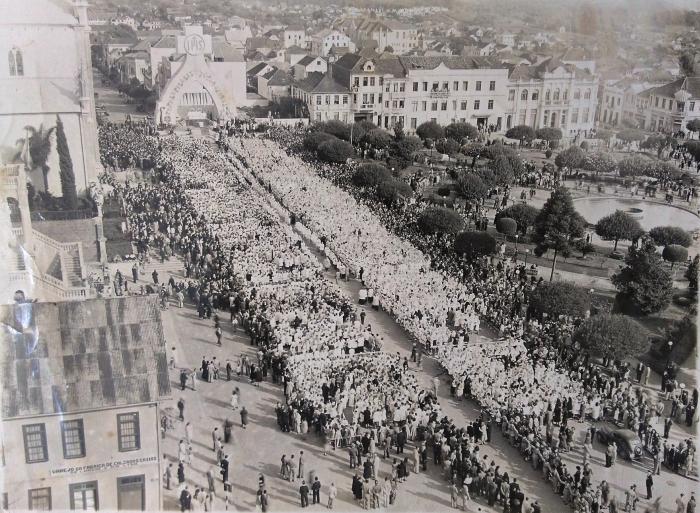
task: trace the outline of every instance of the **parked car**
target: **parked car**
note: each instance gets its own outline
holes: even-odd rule
[[[612,442],[616,442],[618,455],[627,460],[640,459],[643,452],[643,445],[637,433],[629,429],[618,429],[611,427],[604,426],[597,429],[597,440],[606,446]]]

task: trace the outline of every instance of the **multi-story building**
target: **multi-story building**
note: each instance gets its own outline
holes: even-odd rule
[[[328,63],[324,58],[311,56],[307,55],[298,61],[293,65],[293,76],[298,79],[304,78],[311,73],[326,73],[328,69]]]
[[[390,56],[364,57],[358,54],[347,54],[328,67],[332,82],[350,91],[351,95],[347,111],[351,121],[368,120],[388,130],[399,122],[410,134],[423,122],[433,121],[445,125],[455,122],[467,122],[481,129],[502,131],[522,123],[537,128],[546,126],[560,128],[567,137],[593,128],[597,101],[598,78],[586,71],[553,59],[548,59],[537,66],[529,65],[507,66],[490,57],[438,56]],[[346,109],[338,109],[341,120]]]
[[[328,29],[324,29],[311,36],[311,52],[316,55],[327,56],[332,47],[348,47],[350,52],[355,52],[355,44],[349,36],[337,30]]]
[[[688,132],[686,125],[689,121],[700,118],[700,77],[682,77],[670,83],[648,90],[649,101],[645,118],[645,128],[649,130],[667,133]]]
[[[646,113],[649,95],[641,93],[650,89],[663,85],[640,81],[634,78],[629,77],[620,80],[610,81],[603,86],[599,104],[598,122],[606,126],[616,127],[621,126],[635,127],[643,130],[646,126]]]
[[[308,38],[305,30],[303,27],[295,26],[289,26],[284,29],[283,34],[283,44],[285,48],[291,48],[289,47],[297,46],[305,48],[308,43]]]
[[[395,77],[385,81],[382,127],[389,128],[396,122],[401,123],[409,132],[413,132],[422,122],[433,121],[445,125],[455,122],[465,122],[470,123],[481,129],[491,128],[498,131],[503,127],[504,105],[508,76],[506,67],[487,58],[449,56],[443,57],[417,57],[412,56],[398,58],[404,70],[404,77]]]
[[[122,298],[52,303],[22,303],[0,306],[3,323],[0,363],[5,371],[2,378],[2,435],[3,505],[8,510],[147,510],[161,510],[162,504],[158,402],[170,396],[170,383],[159,306],[154,296],[131,296]]]
[[[411,26],[394,20],[384,19],[364,18],[356,23],[356,28],[354,34],[349,34],[358,45],[363,46],[365,41],[373,41],[377,44],[377,48],[379,52],[389,49],[398,55],[405,54],[420,48],[420,39],[418,30]]]
[[[314,121],[340,120],[347,123],[353,121],[351,113],[351,96],[349,88],[335,79],[332,73],[311,73],[306,78],[294,82],[291,88],[293,97],[303,100],[309,111],[309,120]]]
[[[549,127],[560,128],[565,137],[575,135],[579,132],[594,128],[597,102],[598,77],[571,64],[567,64],[555,58],[549,58],[536,65],[519,65],[511,66],[508,81],[505,128],[520,125],[527,125],[534,128]]]

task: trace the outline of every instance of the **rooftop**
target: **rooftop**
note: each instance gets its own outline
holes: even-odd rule
[[[119,298],[86,300],[82,302],[30,303],[0,306],[0,317],[4,342],[0,347],[0,382],[2,389],[2,419],[35,415],[70,413],[108,407],[154,402],[170,395],[170,385],[160,311],[155,296],[131,296]]]

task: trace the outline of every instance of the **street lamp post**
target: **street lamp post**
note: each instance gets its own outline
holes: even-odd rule
[[[518,246],[518,241],[519,235],[517,234],[515,234],[515,256],[517,260]]]
[[[527,266],[527,259],[530,251],[531,250],[527,249],[525,251],[525,261],[524,265]]]
[[[669,367],[670,363],[670,359],[673,345],[673,341],[669,340],[668,343],[668,355],[666,365],[666,367]]]

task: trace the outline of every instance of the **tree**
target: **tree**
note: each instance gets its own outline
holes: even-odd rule
[[[396,157],[406,161],[412,160],[414,154],[422,148],[423,146],[419,138],[412,136],[405,136],[404,138],[394,141],[391,146],[391,154]]]
[[[603,240],[610,241],[614,241],[614,247],[613,251],[616,251],[619,240],[632,240],[638,238],[643,232],[643,231],[638,221],[628,214],[620,210],[616,210],[615,212],[600,219],[596,224],[595,231]]]
[[[463,173],[457,177],[456,188],[460,195],[471,202],[479,201],[484,198],[485,198],[488,193],[488,188],[481,178],[475,174],[471,173]]]
[[[617,133],[617,138],[623,142],[629,144],[635,141],[642,141],[645,139],[645,135],[643,131],[637,129],[631,128],[627,128],[629,129],[624,129]]]
[[[402,123],[400,122],[396,122],[393,127],[394,134],[394,138],[397,142],[398,141],[402,140],[405,136],[404,128]]]
[[[389,147],[392,143],[393,139],[390,133],[385,130],[379,128],[375,128],[366,133],[363,137],[362,142],[373,147],[377,149],[384,149]]]
[[[502,210],[496,214],[496,221],[502,217],[513,218],[516,222],[518,231],[524,235],[527,233],[528,227],[532,226],[539,212],[538,208],[522,203],[517,203]]]
[[[514,219],[506,217],[501,217],[496,220],[496,228],[498,232],[506,236],[510,235],[514,235],[517,231],[517,223]]]
[[[388,180],[392,178],[391,172],[383,165],[376,163],[366,163],[359,166],[353,175],[352,182],[359,187],[376,187],[381,182]]]
[[[392,46],[388,45],[387,45],[384,50],[384,52],[390,53],[394,53],[394,50]]]
[[[596,355],[606,358],[624,360],[628,358],[638,356],[649,349],[649,338],[643,327],[628,316],[616,314],[602,314],[593,316],[587,319],[574,331],[573,340],[586,350]]]
[[[313,130],[325,132],[345,141],[350,141],[350,125],[338,120],[330,120],[328,121],[315,123],[310,127]]]
[[[566,257],[571,251],[571,245],[575,239],[582,236],[586,222],[575,210],[571,196],[565,188],[559,187],[553,191],[550,197],[538,214],[534,224],[533,239],[537,244],[534,254],[541,255],[550,249],[554,250],[550,279],[552,281],[558,255],[562,254]]]
[[[305,149],[309,151],[316,151],[321,143],[331,140],[337,139],[336,137],[330,134],[323,132],[308,132],[304,138],[302,144]]]
[[[470,124],[461,122],[456,123],[452,123],[446,126],[444,130],[444,133],[446,137],[454,140],[460,144],[465,139],[476,139],[479,135],[478,129],[474,126]]]
[[[691,262],[687,269],[685,274],[685,278],[689,280],[689,286],[690,290],[694,291],[698,291],[698,277],[700,266],[700,255],[696,255]]]
[[[544,127],[536,130],[536,138],[544,140],[550,143],[561,140],[562,136],[561,130],[557,128],[548,127]]]
[[[47,193],[49,189],[48,179],[48,175],[50,168],[47,163],[51,150],[51,137],[56,128],[45,129],[41,123],[38,130],[29,125],[23,128],[30,134],[28,135],[29,154],[34,167],[41,167],[44,185],[44,189]]]
[[[391,206],[402,198],[408,198],[414,193],[408,183],[392,177],[391,179],[379,183],[376,192],[378,198],[387,205]]]
[[[631,246],[625,259],[626,266],[617,273],[613,275],[611,280],[618,290],[623,300],[627,302],[641,313],[646,315],[660,311],[667,307],[671,300],[673,292],[673,284],[670,274],[665,268],[653,242],[645,239],[642,243],[642,248]]]
[[[587,153],[584,157],[584,160],[582,166],[585,170],[593,172],[597,175],[600,173],[613,173],[617,167],[617,163],[611,154],[604,152],[595,152],[591,153]]]
[[[648,176],[651,164],[651,159],[638,155],[632,155],[619,161],[617,166],[621,177],[634,176]]]
[[[428,138],[434,141],[438,139],[444,138],[445,135],[444,130],[438,123],[433,121],[428,121],[430,122],[425,122],[419,125],[416,130],[416,133],[421,140],[425,142]]]
[[[459,151],[460,147],[459,143],[453,139],[448,138],[444,139],[438,140],[435,146],[437,151],[441,153],[449,155],[453,155]]]
[[[521,141],[528,142],[532,141],[535,137],[535,133],[534,129],[527,125],[516,125],[507,131],[505,135],[507,138],[520,140]]]
[[[686,262],[688,255],[688,250],[684,247],[680,245],[674,244],[670,244],[672,245],[665,246],[662,252],[662,258],[666,261],[672,263],[672,269],[676,262],[677,263]]]
[[[689,51],[685,51],[678,56],[678,62],[681,72],[681,74],[687,77],[691,77],[696,74],[695,65],[695,56],[693,52]]]
[[[318,146],[317,153],[318,157],[323,161],[333,163],[344,163],[354,155],[354,148],[347,142],[336,138],[322,143]]]
[[[696,118],[686,123],[686,129],[692,134],[698,132],[700,132],[700,118]]]
[[[646,169],[648,176],[665,181],[676,179],[680,177],[681,173],[678,167],[671,163],[660,160],[650,160],[650,161]]]
[[[360,141],[363,141],[364,136],[371,131],[378,128],[375,124],[367,120],[363,120],[352,124],[352,135],[353,145]]]
[[[567,168],[571,170],[582,167],[585,159],[585,154],[583,150],[577,146],[570,146],[570,147],[561,152],[556,156],[555,161],[556,166],[560,169]]]
[[[582,257],[585,258],[587,254],[595,251],[595,248],[592,243],[588,242],[586,239],[582,238],[577,240],[575,244],[575,248],[582,253]]]
[[[596,132],[595,137],[596,139],[605,141],[607,144],[612,137],[613,133],[611,130],[605,129],[597,129]]]
[[[417,221],[419,227],[425,234],[453,234],[459,232],[464,226],[464,221],[456,211],[441,207],[430,207],[421,213]]]
[[[686,149],[694,159],[696,162],[700,162],[700,141],[687,141],[684,145]]]
[[[679,245],[687,248],[691,246],[692,242],[692,237],[688,232],[679,227],[673,226],[661,226],[652,228],[649,232],[649,236],[657,246]]]
[[[472,158],[471,168],[474,169],[477,160],[483,153],[485,149],[484,144],[471,142],[462,147],[461,152],[465,155]]]
[[[57,114],[56,131],[56,144],[59,160],[60,179],[63,199],[66,209],[71,210],[75,210],[78,205],[78,200],[77,193],[74,170],[69,148],[63,124],[59,116]]]
[[[456,252],[461,255],[465,256],[471,260],[487,255],[493,254],[496,249],[496,241],[494,237],[483,231],[466,231],[458,234],[455,239],[454,246]]]
[[[535,288],[530,295],[528,309],[530,315],[540,319],[545,312],[550,317],[557,318],[561,315],[577,317],[581,318],[585,316],[586,312],[590,310],[591,298],[588,290],[571,282],[543,282]]]

